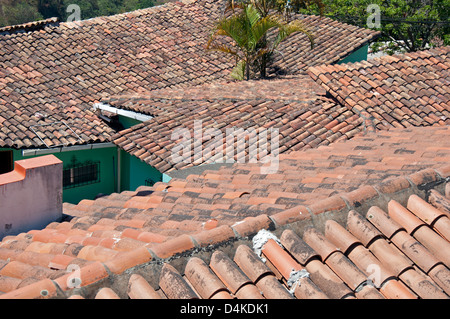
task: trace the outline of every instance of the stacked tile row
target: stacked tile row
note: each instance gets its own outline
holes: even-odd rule
[[[162,258],[167,258],[185,248],[194,247],[191,236],[196,237],[195,242],[216,243],[230,235],[230,226],[245,227],[246,223],[263,226],[271,223],[269,217],[278,225],[296,222],[312,215],[319,215],[332,206],[333,211],[344,209],[349,205],[360,205],[367,196],[378,196],[378,192],[370,186],[379,183],[389,177],[400,176],[428,167],[423,178],[415,177],[384,183],[378,191],[389,195],[410,187],[412,183],[436,181],[436,172],[432,169],[447,164],[450,160],[445,140],[448,135],[444,127],[394,130],[378,135],[373,134],[325,147],[292,153],[281,158],[278,174],[262,175],[258,165],[236,164],[232,167],[190,176],[186,179],[174,179],[167,183],[158,183],[151,187],[141,187],[135,191],[127,191],[93,200],[83,200],[78,205],[64,204],[65,222],[53,223],[43,229],[4,238],[0,244],[0,263],[4,266],[13,261],[13,267],[8,267],[9,273],[0,279],[0,291],[7,292],[46,278],[58,278],[65,275],[68,265],[75,265],[81,268],[100,262],[107,262],[138,249],[153,249]],[[437,198],[435,204],[445,207]],[[381,153],[377,145],[384,145]],[[360,190],[354,188],[359,184]]]
[[[374,127],[381,129],[396,127],[403,127],[437,125],[448,125],[450,121],[450,82],[449,77],[450,61],[449,56],[450,46],[423,51],[383,57],[365,61],[343,65],[323,65],[310,68],[308,72],[312,78],[320,84],[341,104],[356,112],[368,114]]]
[[[179,2],[108,17],[101,17],[83,21],[44,25],[42,30],[0,35],[0,128],[0,147],[29,148],[51,147],[110,141],[113,131],[91,111],[92,105],[106,95],[133,92],[188,83],[194,85],[226,76],[231,65],[228,60],[214,53],[206,52],[204,48],[213,20],[219,14],[195,4],[186,5]]]
[[[251,162],[249,153],[252,140],[259,140],[260,145],[254,154],[256,160],[263,161],[264,156],[270,156],[272,145],[277,141],[279,154],[330,144],[337,140],[349,139],[366,130],[364,119],[357,114],[323,96],[323,90],[307,76],[300,76],[288,79],[265,81],[251,81],[243,83],[218,83],[199,86],[181,90],[172,89],[160,90],[145,95],[121,97],[107,101],[113,106],[154,116],[151,120],[118,133],[113,138],[113,142],[125,151],[164,173],[202,164],[214,163],[230,160]],[[229,137],[234,138],[230,146]],[[175,160],[174,154],[181,159]]]
[[[140,274],[133,274],[129,280],[127,294],[130,299],[157,299],[161,298],[178,299],[265,299],[350,299],[449,299],[450,291],[449,281],[450,277],[450,211],[438,209],[417,196],[411,195],[406,208],[394,200],[389,201],[388,213],[373,205],[364,216],[355,211],[350,211],[344,226],[332,220],[326,221],[324,234],[314,228],[307,229],[302,236],[289,229],[284,231],[279,238],[266,231],[262,231],[253,238],[253,246],[239,245],[231,258],[224,251],[216,250],[208,261],[195,257],[189,258],[182,273],[168,263],[163,264],[159,279],[159,286],[155,289]],[[99,290],[94,298],[101,299],[119,298],[112,288],[107,287]],[[438,198],[445,198],[437,193]]]

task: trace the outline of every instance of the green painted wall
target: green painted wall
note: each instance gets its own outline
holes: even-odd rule
[[[73,162],[82,163],[89,161],[100,161],[100,181],[93,184],[79,186],[72,188],[67,188],[63,190],[63,201],[76,204],[85,199],[93,199],[99,194],[110,194],[117,191],[118,179],[118,153],[116,147],[88,150],[79,150],[64,152],[52,153],[62,161],[65,169]],[[131,190],[135,190],[140,186],[145,185],[147,180],[151,180],[157,182],[163,180],[163,174],[149,165],[135,157],[122,150],[120,152],[120,172],[121,176],[120,181],[120,191]],[[21,150],[13,150],[13,160],[16,161],[28,158],[37,157],[35,156],[23,156]],[[45,154],[37,156],[45,156]]]
[[[130,190],[134,191],[137,188],[146,184],[146,180],[150,179],[155,182],[162,181],[162,174],[157,170],[151,166],[136,157],[129,154],[121,150],[121,190]]]
[[[367,44],[351,54],[342,60],[338,62],[338,64],[349,63],[359,62],[360,61],[367,60],[368,52],[369,45]]]
[[[143,122],[137,120],[120,115],[119,116],[119,122],[123,125],[125,129],[131,128],[131,127],[141,123]]]
[[[117,183],[117,147],[111,147],[109,148],[105,148],[89,150],[80,150],[64,152],[54,153],[53,154],[62,161],[65,168],[74,160],[79,163],[82,163],[88,161],[100,161],[100,181],[96,183],[87,185],[80,186],[63,190],[63,201],[76,204],[83,199],[93,199],[99,194],[109,194],[116,191]],[[14,161],[35,157],[37,156],[22,156],[22,151],[18,150],[13,150]],[[45,155],[37,155],[41,157]]]

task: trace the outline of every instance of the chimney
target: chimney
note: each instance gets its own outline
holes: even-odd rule
[[[46,156],[16,161],[14,171],[0,175],[0,240],[7,235],[14,235],[34,229],[41,229],[50,223],[56,221],[60,221],[62,217],[62,175],[63,163],[53,155]]]

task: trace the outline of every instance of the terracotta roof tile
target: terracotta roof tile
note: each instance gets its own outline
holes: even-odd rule
[[[50,223],[47,228],[4,238],[0,245],[0,276],[7,278],[5,296],[29,293],[19,289],[48,277],[57,285],[60,296],[70,296],[73,292],[71,279],[81,278],[81,287],[89,288],[93,282],[98,289],[84,297],[94,298],[100,286],[110,287],[120,297],[127,295],[114,285],[114,276],[133,273],[136,266],[155,291],[167,290],[168,282],[161,284],[150,268],[157,267],[176,259],[182,263],[177,265],[177,274],[170,271],[184,286],[199,294],[199,290],[184,272],[190,257],[201,251],[206,256],[227,247],[227,263],[245,279],[233,286],[228,277],[230,272],[221,273],[208,258],[202,259],[223,283],[228,291],[227,296],[254,294],[265,297],[280,289],[292,289],[287,284],[290,274],[274,261],[267,258],[266,265],[270,271],[250,255],[248,248],[236,248],[245,243],[252,245],[250,241],[262,228],[278,234],[284,250],[290,258],[310,274],[305,286],[330,298],[395,296],[400,291],[412,290],[414,297],[449,294],[447,249],[438,249],[448,244],[441,232],[421,220],[419,227],[403,226],[404,214],[416,214],[407,208],[408,199],[414,201],[414,193],[425,199],[425,191],[431,187],[441,195],[441,208],[445,194],[445,183],[448,176],[446,142],[449,128],[430,127],[395,130],[356,138],[346,142],[284,155],[280,159],[280,169],[274,182],[270,184],[270,175],[260,174],[255,164],[247,165],[238,164],[217,170],[213,180],[206,179],[207,172],[186,179],[186,184],[176,182],[177,189],[171,194],[170,183],[161,183],[150,189],[165,188],[166,192],[147,193],[143,196],[137,196],[137,192],[126,192],[122,196],[155,198],[159,205],[166,205],[168,209],[132,210],[107,217],[96,214],[112,202],[106,198],[90,202],[82,201],[83,214],[61,223]],[[218,181],[217,176],[224,176],[215,195],[238,191],[243,195],[227,199],[228,210],[224,209],[214,217],[217,221],[210,230],[203,227],[211,218],[210,214],[201,214],[194,208],[196,204],[186,204],[184,214],[172,213],[174,197],[198,199],[204,186],[211,195],[211,183]],[[253,197],[281,196],[284,190],[293,200],[298,193],[298,206],[270,215],[267,210],[257,211],[246,203]],[[375,290],[369,289],[371,271],[366,266],[378,260],[381,271]],[[298,183],[304,176],[312,177],[319,174],[322,183]],[[321,187],[325,190],[333,189],[335,196],[343,199],[344,205],[337,205],[327,192],[321,193]],[[400,157],[407,163],[401,169],[391,168],[390,163]],[[228,176],[247,176],[237,189]],[[308,236],[312,233],[325,244],[325,249],[319,248]],[[177,222],[175,230],[160,228],[167,221]],[[443,158],[435,158],[422,155],[438,149]],[[79,266],[79,277],[67,272],[67,267]],[[391,213],[393,199],[399,205],[397,215]],[[178,226],[186,221],[198,227],[186,229]],[[250,258],[254,263],[255,274],[247,269]],[[298,287],[293,295],[307,297]],[[321,213],[313,214],[312,204],[320,208]],[[440,214],[433,225],[447,216]],[[336,229],[345,235],[332,236]],[[407,153],[397,152],[399,148],[411,150]],[[268,184],[260,185],[254,180],[264,180]],[[212,294],[216,297],[226,292],[222,290]],[[176,296],[177,292],[167,292],[166,296]],[[192,189],[195,184],[197,191],[179,191],[186,189]],[[430,168],[440,173],[433,177]],[[111,198],[119,198],[122,194],[112,194]],[[384,164],[380,166],[374,165],[381,160]],[[325,222],[331,218],[341,227],[332,222]],[[304,232],[313,225],[315,230]],[[154,236],[158,237],[157,241],[150,242]],[[77,206],[66,207],[72,210]]]
[[[167,297],[171,299],[197,299],[198,297],[196,293],[192,289],[188,283],[186,282],[175,268],[168,264],[165,264],[162,269],[159,282],[162,290]]]
[[[337,134],[349,138],[363,131],[362,121],[359,116],[323,96],[324,91],[307,76],[299,76],[294,78],[238,82],[223,82],[182,89],[165,89],[133,96],[113,98],[105,101],[113,106],[127,110],[137,111],[154,116],[151,120],[127,130],[119,132],[113,139],[116,145],[162,172],[166,172],[217,161],[216,156],[222,157],[227,154],[211,153],[216,139],[206,139],[207,129],[212,129],[222,134],[220,140],[226,143],[226,129],[242,129],[245,135],[250,130],[257,132],[266,129],[279,129],[279,137],[280,153],[329,144],[331,138]],[[200,162],[193,154],[179,162],[174,162],[172,154],[180,141],[173,136],[179,129],[190,129],[189,134],[196,133],[195,127],[202,130],[203,142],[203,157]],[[330,129],[324,126],[335,120],[342,124],[339,128],[335,126]],[[145,150],[154,155],[145,157],[139,156]],[[233,184],[238,185],[246,180],[236,179]],[[269,131],[268,144],[272,137]],[[155,144],[160,151],[154,150]],[[213,179],[214,174],[210,174],[209,178]],[[239,154],[235,154],[235,159],[238,159]],[[243,152],[249,153],[246,147]],[[312,108],[313,113],[307,111]]]
[[[58,22],[52,19],[15,26],[0,29],[0,41],[5,43],[0,54],[0,89],[3,94],[0,103],[2,132],[0,132],[0,147],[29,148],[104,142],[109,141],[114,131],[109,127],[90,109],[93,103],[107,96],[175,86],[197,85],[229,76],[232,65],[228,58],[214,52],[204,51],[209,31],[224,8],[225,2],[220,0],[199,0],[188,4],[176,2],[134,12],[106,17],[100,17],[78,22]],[[361,47],[380,33],[310,16],[303,18],[316,32],[317,47],[309,52],[299,50],[287,51],[283,57],[277,57],[272,72],[304,73],[307,66],[323,63],[334,63]],[[303,45],[308,43],[304,37],[294,36],[284,45]],[[169,163],[160,162],[158,167],[168,169]],[[346,38],[346,46],[336,40]],[[140,157],[150,156],[145,152],[139,152]],[[330,33],[336,41],[330,41]],[[329,46],[336,50],[330,53]]]
[[[128,296],[132,299],[161,299],[161,297],[152,287],[141,275],[134,274],[130,276],[128,288]]]
[[[417,216],[423,221],[430,226],[436,229],[442,236],[448,240],[450,239],[450,233],[448,233],[450,226],[450,221],[446,212],[437,208],[426,202],[418,196],[411,196],[408,201],[407,208]]]
[[[100,289],[96,296],[95,295],[95,299],[120,299],[120,297],[110,288],[107,287]]]
[[[244,286],[251,283],[251,281],[245,274],[227,255],[220,251],[215,251],[211,257],[210,267],[218,277],[224,283],[227,288],[232,294],[236,294],[237,291]]]
[[[196,290],[203,299],[208,299],[219,292],[227,289],[223,282],[222,282],[206,264],[202,259],[194,257],[190,259],[186,265],[185,274],[186,272],[186,277]]]
[[[317,66],[309,69],[309,74],[343,105],[356,112],[366,112],[372,125],[379,129],[383,128],[437,125],[448,125],[450,120],[448,107],[449,97],[448,93],[445,89],[448,85],[447,70],[449,66],[448,54],[449,46],[416,53],[409,53],[393,57],[389,56],[374,59],[345,65],[321,67]],[[350,77],[354,81],[347,82]],[[425,64],[426,68],[418,67]],[[412,99],[417,103],[411,103]]]

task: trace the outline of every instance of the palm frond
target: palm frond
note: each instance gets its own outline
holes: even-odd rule
[[[244,79],[245,75],[246,66],[246,62],[243,60],[239,60],[236,65],[233,69],[230,75],[233,78],[240,81]]]
[[[261,19],[256,23],[255,24],[252,29],[252,39],[254,47],[266,36],[268,31],[273,28],[278,28],[282,26],[282,24],[276,18],[275,20],[272,16],[268,16]]]
[[[210,51],[217,51],[225,53],[241,58],[237,50],[235,50],[228,46],[221,44],[216,44],[212,45],[212,44],[207,46],[207,50]]]
[[[248,40],[247,32],[245,31],[246,27],[245,19],[240,15],[236,15],[228,18],[221,19],[218,23],[216,27],[216,32],[214,37],[221,35],[227,36],[235,41],[237,45],[241,48],[246,48]]]

